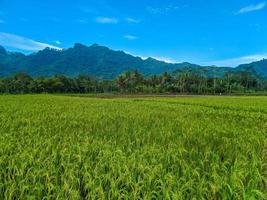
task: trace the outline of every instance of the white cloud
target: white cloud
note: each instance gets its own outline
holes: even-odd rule
[[[60,45],[62,43],[58,40],[57,40],[54,42],[58,45]]]
[[[104,17],[97,17],[96,20],[97,23],[106,24],[117,24],[118,23],[118,19],[114,18]]]
[[[243,14],[255,11],[261,10],[265,8],[266,6],[266,2],[262,2],[257,4],[251,5],[250,5],[246,7],[241,8],[236,14]]]
[[[156,56],[152,56],[153,59],[154,57],[154,59],[168,63],[179,63],[177,62],[173,59],[168,57],[163,57],[159,56],[161,57]]]
[[[4,20],[0,19],[0,24],[4,24],[6,22]]]
[[[145,60],[149,58],[151,58],[155,59],[159,61],[162,61],[168,63],[179,63],[183,61],[178,61],[174,59],[169,57],[159,56],[152,56],[154,55],[146,56],[142,55],[133,53],[128,51],[125,51],[125,53],[138,57],[139,57],[143,60]]]
[[[44,43],[32,40],[32,39],[27,38],[17,35],[8,33],[0,32],[0,45],[1,45],[18,49],[32,51],[36,51],[41,50],[47,47],[55,49],[62,50],[59,47]]]
[[[267,58],[267,53],[263,53],[265,54],[260,54],[250,55],[236,58],[226,59],[227,60],[212,61],[204,64],[207,65],[211,65],[222,66],[226,66],[235,67],[241,64],[251,63],[252,62],[259,61],[265,58]]]
[[[156,7],[148,6],[146,9],[149,13],[154,14],[165,14],[170,12],[175,11],[179,9],[179,6],[174,5],[170,4],[171,5],[167,5],[163,7]]]
[[[148,12],[152,14],[162,14],[163,12],[164,11],[160,8],[152,7],[148,6],[147,9]]]
[[[130,40],[134,40],[138,39],[138,37],[133,35],[124,35],[124,38]]]
[[[125,18],[126,21],[130,23],[140,23],[140,20],[139,20],[132,18]]]

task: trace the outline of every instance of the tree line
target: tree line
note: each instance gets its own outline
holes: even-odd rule
[[[211,77],[194,72],[190,70],[182,70],[176,73],[165,73],[161,75],[154,75],[147,77],[137,71],[128,71],[111,80],[102,80],[86,75],[82,75],[73,78],[60,75],[56,75],[52,77],[32,77],[25,73],[18,73],[11,77],[0,78],[0,93],[22,94],[31,93],[132,93],[162,93],[197,94],[221,94],[244,93],[262,92],[267,91],[267,81],[255,74],[249,71],[235,72],[229,72],[221,77]]]

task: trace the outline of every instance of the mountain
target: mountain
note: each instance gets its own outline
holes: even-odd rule
[[[254,71],[263,78],[266,79],[267,79],[267,59],[263,59],[263,60],[255,62],[253,62],[249,64],[244,64],[240,65],[235,69],[239,71],[245,71],[243,70],[250,71]]]
[[[77,43],[71,48],[63,50],[58,50],[47,48],[36,53],[25,56],[24,54],[6,52],[2,46],[0,49],[0,76],[6,76],[14,74],[15,72],[22,71],[34,76],[49,76],[57,74],[62,74],[68,76],[76,76],[82,74],[86,74],[95,76],[106,79],[111,79],[128,70],[137,70],[145,75],[158,74],[165,72],[172,72],[177,69],[192,65],[188,63],[172,64],[167,63],[151,58],[144,60],[139,57],[137,57],[127,54],[122,51],[115,51],[103,46],[100,46],[96,44],[88,47]]]
[[[20,53],[11,53],[7,52],[4,48],[0,46],[0,77],[16,73],[17,72],[22,70],[24,70],[19,68],[20,64],[21,63],[25,60],[26,56]]]
[[[122,51],[115,51],[103,46],[95,44],[91,46],[87,46],[77,43],[71,48],[62,50],[58,50],[47,48],[36,53],[25,55],[21,53],[15,53],[7,52],[4,48],[0,46],[0,77],[13,75],[17,72],[25,72],[33,76],[51,76],[56,74],[60,74],[72,77],[82,74],[90,75],[105,79],[111,79],[128,70],[137,70],[147,76],[154,74],[160,74],[164,72],[178,72],[185,69],[200,73],[204,73],[208,76],[223,76],[226,72],[240,70],[244,70],[253,68],[257,72],[264,77],[267,78],[267,71],[266,60],[261,61],[245,65],[238,66],[237,68],[233,68],[209,66],[201,66],[185,62],[183,63],[172,64],[157,60],[153,58],[143,59],[142,58],[133,56]]]

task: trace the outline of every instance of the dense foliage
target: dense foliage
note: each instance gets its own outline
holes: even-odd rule
[[[267,97],[238,97],[158,98],[119,99],[104,99],[43,95],[0,95],[0,199],[156,199],[267,199],[267,114]]]
[[[41,77],[33,78],[27,74],[23,73],[18,73],[12,77],[0,79],[0,93],[13,93],[17,94],[24,93],[116,93],[169,93],[192,94],[222,94],[259,92],[267,91],[267,81],[261,78],[251,71],[247,71],[228,73],[222,77],[208,77],[198,72],[187,70],[180,70],[173,74],[165,73],[161,75],[154,75],[145,78],[142,74],[137,71],[129,71],[124,73],[113,80],[105,80],[93,78],[85,75],[74,78],[66,77],[62,75],[58,75],[51,77]]]

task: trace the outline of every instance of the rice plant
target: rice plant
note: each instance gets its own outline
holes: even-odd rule
[[[104,99],[85,97],[77,97],[46,95],[1,95],[0,100],[0,199],[267,199],[267,97],[218,97],[142,98],[124,98]]]

